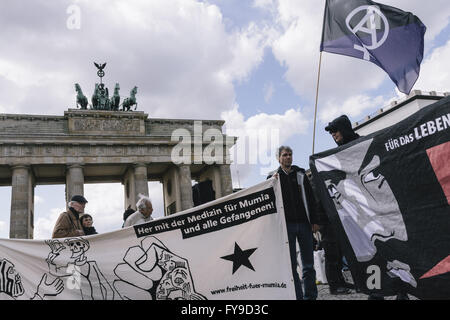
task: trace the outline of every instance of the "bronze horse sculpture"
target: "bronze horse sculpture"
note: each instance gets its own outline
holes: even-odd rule
[[[111,97],[110,106],[111,110],[116,111],[120,110],[119,109],[120,103],[120,97],[119,92],[120,88],[119,83],[116,83],[113,96]]]
[[[76,104],[78,108],[78,104],[81,108],[82,109],[87,109],[88,102],[87,98],[83,93],[79,84],[77,82],[75,85],[75,89],[77,93],[77,97]]]
[[[136,111],[137,105],[136,99],[135,95],[137,94],[137,87],[135,86],[130,92],[130,97],[125,99],[123,102],[122,107],[122,111],[130,111],[130,108],[134,105],[136,105],[135,109]]]
[[[97,110],[99,105],[99,86],[96,82],[94,92],[92,96],[92,108],[95,110]]]

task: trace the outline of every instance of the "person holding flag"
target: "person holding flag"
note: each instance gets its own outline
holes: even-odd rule
[[[409,94],[419,76],[420,68],[424,53],[424,38],[426,27],[417,16],[399,9],[369,0],[326,0],[324,15],[316,92],[312,153],[314,153],[316,124],[322,54],[323,51],[336,54],[344,55],[372,62],[384,70],[402,93]]]
[[[335,142],[338,146],[343,146],[359,138],[360,136],[353,129],[350,121],[347,115],[342,115],[331,122],[325,127],[325,131],[329,132]],[[323,228],[324,236],[328,241],[324,243],[331,243],[338,247],[338,252],[342,252],[337,238],[333,228]],[[404,287],[400,280],[396,284],[398,288],[396,299],[399,300],[409,300],[408,294],[404,291]],[[384,300],[384,298],[381,294],[377,293],[370,293],[368,296],[368,300]],[[332,259],[336,257],[329,253],[330,250],[330,246],[325,248],[326,260],[327,256]],[[339,264],[334,261],[329,264],[335,267]],[[334,246],[332,244],[331,248]]]

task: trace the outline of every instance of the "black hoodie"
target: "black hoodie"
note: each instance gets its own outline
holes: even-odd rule
[[[360,137],[358,134],[353,131],[351,123],[349,119],[346,115],[343,115],[339,117],[330,122],[326,128],[325,126],[325,130],[329,132],[334,132],[338,131],[342,134],[343,138],[343,141],[339,143],[335,142],[340,146],[348,143]]]

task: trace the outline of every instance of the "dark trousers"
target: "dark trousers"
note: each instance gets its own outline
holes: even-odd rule
[[[324,249],[325,255],[325,269],[327,280],[331,290],[337,289],[338,287],[342,287],[346,284],[342,274],[342,269],[343,265],[342,263],[343,255],[337,239],[331,225],[326,225],[321,227],[320,231],[322,235],[322,245]]]
[[[304,223],[292,223],[288,222],[287,227],[292,270],[297,300],[316,300],[318,293],[316,283],[316,275],[314,267],[313,244],[313,239],[311,226],[308,222]],[[302,266],[302,275],[304,286],[304,295],[303,292],[299,275],[297,271],[297,259],[296,244],[297,240],[299,244]]]

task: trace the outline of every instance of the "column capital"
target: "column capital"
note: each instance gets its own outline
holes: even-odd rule
[[[141,162],[136,162],[131,165],[135,168],[142,167],[147,167],[147,163]]]
[[[71,164],[67,164],[66,166],[68,169],[75,168],[83,168],[84,166],[84,164],[82,163],[69,163]]]
[[[25,169],[29,170],[31,167],[31,165],[27,164],[19,164],[15,165],[11,165],[11,169],[15,170],[16,169]]]

